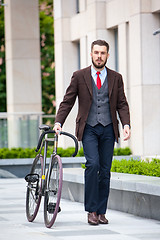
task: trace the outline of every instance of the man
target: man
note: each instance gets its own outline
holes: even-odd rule
[[[56,116],[54,130],[58,133],[67,117],[75,102],[77,95],[78,97],[78,106],[79,104],[78,114],[76,120],[76,135],[79,141],[82,141],[84,153],[86,159],[85,180],[85,209],[88,213],[88,223],[94,225],[109,223],[105,216],[109,194],[110,178],[110,172],[113,154],[114,144],[115,140],[118,142],[119,133],[118,128],[117,112],[118,112],[123,128],[124,140],[128,140],[130,137],[130,117],[128,104],[124,92],[122,76],[118,73],[106,67],[107,60],[109,56],[109,46],[107,42],[103,40],[95,40],[91,46],[91,51],[92,65],[86,68],[74,72],[70,84],[62,101]]]

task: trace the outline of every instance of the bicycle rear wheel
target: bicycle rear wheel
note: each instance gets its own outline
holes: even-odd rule
[[[44,203],[44,219],[46,227],[51,228],[54,223],[58,212],[60,212],[60,207],[59,207],[61,195],[62,188],[62,184],[63,174],[61,158],[57,155],[52,159],[51,171],[50,169],[48,180],[48,186],[45,192]]]
[[[42,195],[41,193],[42,189],[42,180],[41,175],[42,177],[43,161],[43,156],[39,155],[37,155],[34,160],[33,164],[32,165],[31,171],[29,175],[29,178],[27,187],[26,200],[26,215],[29,222],[35,221],[34,220],[38,212],[41,201]],[[35,179],[36,177],[37,175],[37,179]]]

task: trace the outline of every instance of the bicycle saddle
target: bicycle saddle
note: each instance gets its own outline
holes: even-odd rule
[[[41,130],[48,131],[46,130],[51,130],[51,127],[47,125],[43,124],[39,126],[39,129]]]

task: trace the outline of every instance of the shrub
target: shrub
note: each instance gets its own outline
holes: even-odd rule
[[[124,147],[126,148],[115,148],[114,151],[113,155],[116,156],[123,156],[126,155],[124,156],[131,155],[132,154],[131,149],[128,147]]]
[[[61,147],[60,151],[58,147],[57,151],[57,155],[58,154],[62,157],[71,157],[75,150],[74,147],[70,147],[66,149],[62,149]]]
[[[129,160],[123,159],[121,161],[117,160],[113,160],[112,165],[111,171],[114,172],[126,173],[133,174],[143,175],[152,176],[160,177],[160,159],[154,159],[150,162],[141,161],[135,160],[133,158]]]
[[[10,148],[12,149],[5,148],[1,148],[0,151],[0,159],[4,159],[21,158],[33,158],[36,156],[35,149],[36,148],[24,148],[26,149],[20,148]],[[62,157],[71,157],[74,152],[74,147],[70,147],[66,149],[60,148],[57,149],[57,154],[58,154]],[[114,149],[114,154],[115,156],[122,155],[129,155],[131,154],[131,150],[127,147],[128,148],[118,148]],[[51,154],[53,150],[53,148],[52,146],[48,146],[47,156],[48,158]],[[83,148],[80,148],[78,152],[77,156],[84,156]],[[44,151],[45,150],[42,150],[42,155]]]
[[[7,148],[4,148],[0,149],[0,159],[6,159],[23,158],[33,158],[35,157],[37,153],[35,152],[35,148],[29,149],[31,148],[24,148],[26,149],[20,148],[13,148],[9,149]],[[62,157],[71,157],[75,150],[74,147],[70,147],[66,149],[60,148],[57,149],[57,154],[61,156]],[[48,145],[47,157],[48,157],[52,154],[53,150],[53,147],[49,146]],[[83,154],[83,150],[79,149],[80,155],[78,152],[77,156],[82,156]],[[42,149],[42,154],[44,153],[44,149]]]
[[[114,172],[126,173],[133,174],[143,175],[160,177],[160,159],[153,158],[151,162],[147,161],[143,161],[135,160],[132,157],[130,160],[122,159],[121,161],[117,160],[113,160],[112,165],[111,171]],[[34,158],[36,155],[35,148],[29,149],[31,148],[24,148],[26,149],[20,148],[14,148],[10,149],[6,148],[1,148],[0,151],[0,159],[4,159],[23,158]],[[74,153],[74,149],[75,148],[71,147],[66,149],[60,148],[58,148],[57,153],[62,157],[70,157]],[[115,156],[122,155],[127,155],[131,154],[131,150],[128,148],[116,148],[118,149],[114,149],[114,154]],[[53,147],[49,146],[48,148],[47,157],[49,157],[53,151]],[[84,156],[83,149],[82,147],[78,152],[77,156]],[[85,164],[82,164],[82,167],[85,168]],[[43,155],[43,151],[42,149],[42,153]]]
[[[160,159],[154,159],[150,162],[141,161],[137,160],[134,160],[132,157],[130,160],[122,159],[121,161],[117,160],[113,160],[112,165],[111,172],[115,172],[124,173],[133,174],[142,175],[151,176],[160,177]],[[82,168],[85,169],[85,164],[81,164]]]

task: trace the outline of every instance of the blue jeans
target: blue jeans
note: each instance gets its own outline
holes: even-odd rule
[[[85,211],[92,212],[97,212],[97,214],[105,214],[106,212],[108,199],[109,195],[110,181],[110,172],[112,161],[114,147],[115,137],[113,129],[113,124],[110,124],[104,127],[100,123],[94,127],[90,126],[91,125],[86,124],[84,132],[82,141],[84,153],[86,159],[85,180]]]

